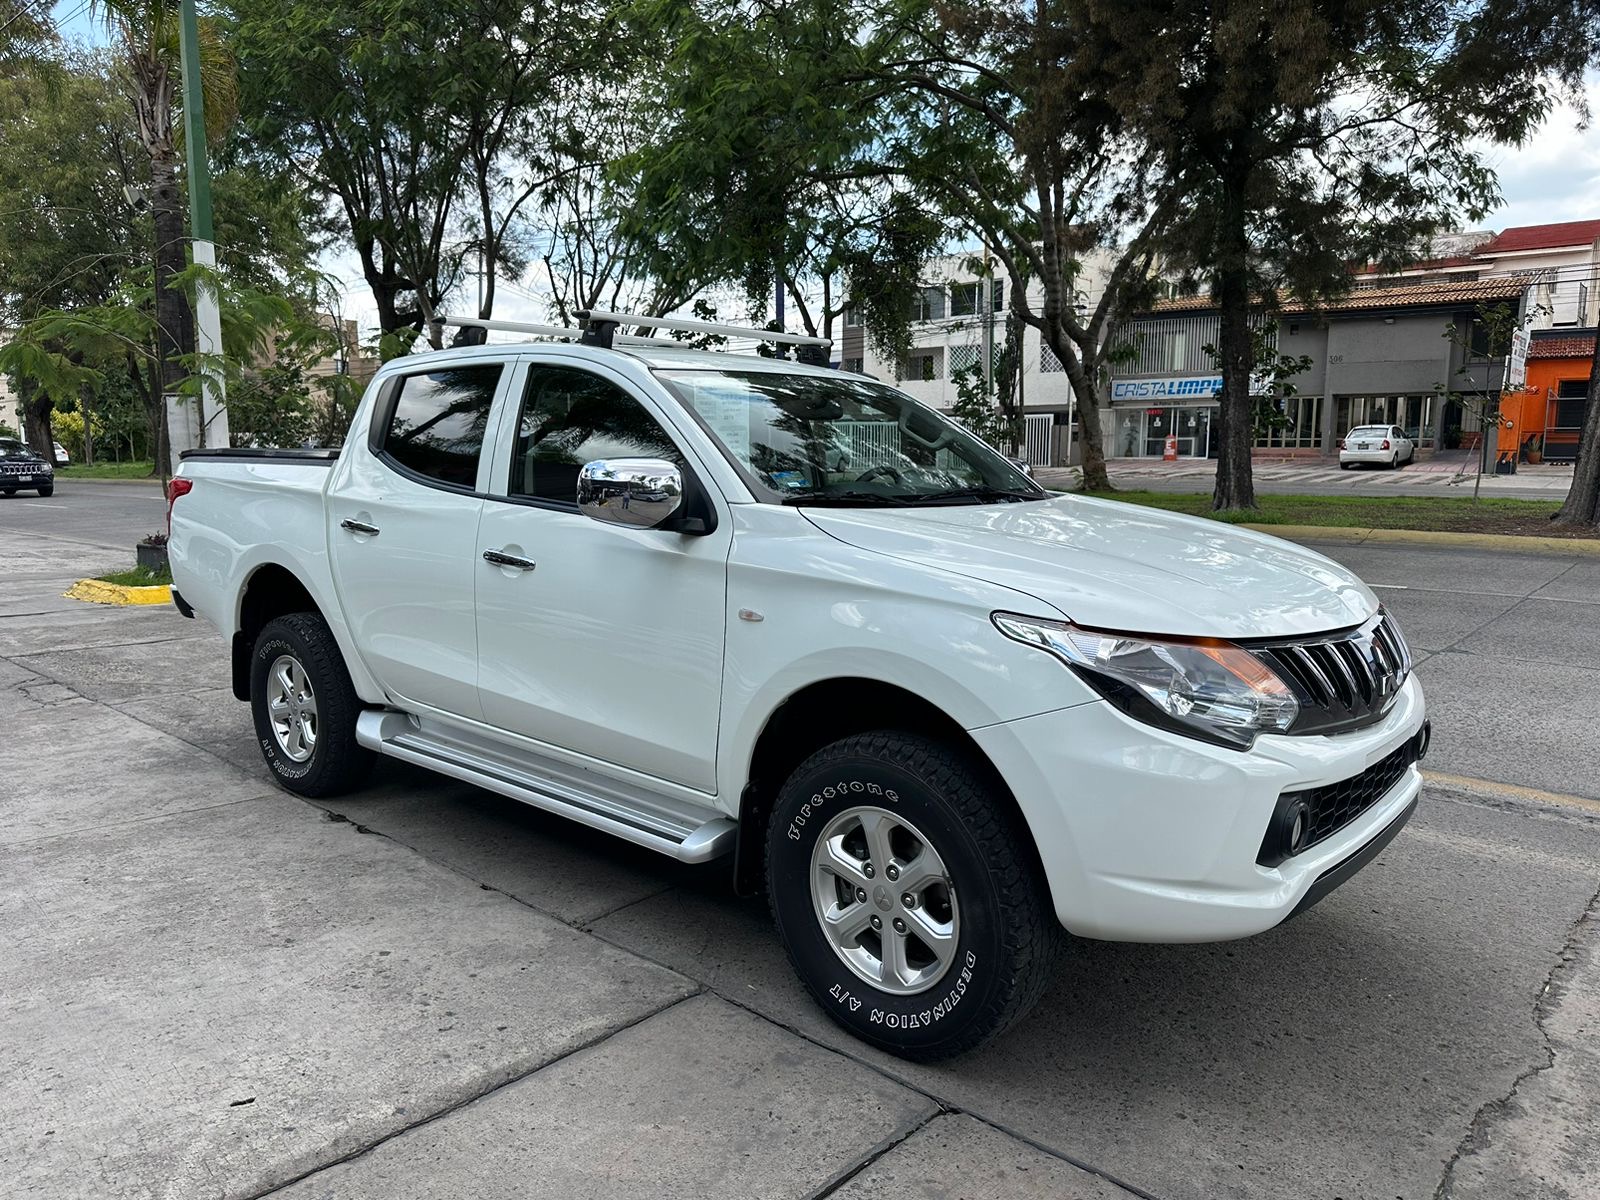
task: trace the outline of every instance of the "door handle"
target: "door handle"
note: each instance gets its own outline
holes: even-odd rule
[[[492,565],[499,567],[527,571],[536,569],[536,564],[533,560],[509,554],[499,550],[487,549],[482,554],[483,559]]]
[[[379,527],[360,521],[347,518],[340,522],[342,528],[353,533],[371,536],[377,536],[380,532]]]

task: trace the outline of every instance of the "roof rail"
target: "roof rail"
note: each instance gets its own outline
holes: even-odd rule
[[[796,361],[813,365],[828,366],[829,339],[742,326],[728,325],[680,318],[642,317],[597,310],[583,310],[575,313],[583,327],[565,326],[468,317],[436,316],[431,324],[439,327],[454,326],[464,331],[459,338],[460,344],[483,344],[489,331],[523,333],[538,337],[560,338],[608,348],[614,345],[667,348],[671,344],[652,337],[621,335],[616,332],[620,325],[753,339],[778,344],[781,358],[783,346],[796,346]]]

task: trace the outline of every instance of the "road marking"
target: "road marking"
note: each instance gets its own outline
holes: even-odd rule
[[[1369,583],[1368,586],[1376,589],[1399,590],[1410,590],[1409,585],[1380,584],[1374,583]]]
[[[1525,786],[1426,770],[1422,773],[1426,782],[1438,786],[1482,794],[1504,796],[1531,802],[1578,809],[1600,815],[1600,800],[1540,790]]]

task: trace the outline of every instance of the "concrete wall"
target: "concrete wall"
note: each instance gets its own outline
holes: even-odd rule
[[[1444,335],[1451,322],[1445,314],[1433,313],[1415,316],[1395,316],[1389,324],[1381,316],[1331,320],[1327,328],[1325,348],[1326,370],[1321,391],[1326,395],[1393,394],[1427,392],[1438,386],[1456,387],[1451,365],[1459,360],[1459,352]],[[1302,393],[1313,390],[1302,384]]]

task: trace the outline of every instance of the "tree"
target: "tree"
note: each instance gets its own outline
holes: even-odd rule
[[[776,263],[816,262],[812,277],[840,269],[873,337],[893,355],[904,348],[908,302],[922,265],[955,235],[982,241],[1009,276],[1012,315],[1039,334],[1063,365],[1077,400],[1087,486],[1109,489],[1097,408],[1115,321],[1147,294],[1154,239],[1175,200],[1101,104],[1079,101],[1070,79],[1079,19],[1068,4],[1046,0],[1031,4],[954,0],[931,8],[921,0],[797,0],[751,7],[732,0],[650,0],[635,7],[684,67],[666,95],[669,115],[661,137],[636,158],[659,243],[760,278]],[[1089,256],[1107,259],[1094,304],[1087,304]],[[807,249],[807,233],[823,233],[821,251]]]
[[[6,132],[0,143],[0,328],[15,329],[44,310],[102,303],[113,293],[123,272],[136,262],[150,223],[132,212],[122,194],[140,155],[126,101],[110,80],[105,60],[99,57],[65,53],[56,44],[32,58],[27,69],[0,76],[0,125]],[[16,375],[26,440],[41,453],[50,451],[53,396],[27,374]]]
[[[570,0],[378,0],[252,0],[231,5],[229,18],[239,48],[243,113],[261,152],[293,166],[307,187],[334,205],[375,301],[385,355],[401,352],[421,330],[436,337],[434,319],[464,282],[479,255],[487,271],[478,315],[492,316],[499,272],[521,275],[529,259],[528,206],[570,167],[571,113],[592,102],[604,103],[605,65],[615,53],[615,31],[602,10]]]
[[[1114,110],[1126,131],[1159,160],[1162,175],[1182,199],[1159,243],[1163,264],[1210,288],[1220,307],[1221,424],[1215,508],[1252,508],[1250,375],[1253,313],[1272,314],[1283,290],[1308,303],[1348,288],[1352,263],[1396,263],[1415,254],[1428,235],[1462,216],[1478,220],[1498,197],[1494,178],[1481,153],[1482,140],[1516,140],[1530,127],[1538,88],[1505,88],[1506,70],[1474,75],[1449,54],[1463,14],[1492,7],[1487,0],[1462,7],[1425,0],[1254,0],[1117,3],[1074,0],[1083,20],[1072,74],[1085,94],[1099,97]],[[1149,62],[1183,63],[1182,71],[1151,72]]]
[[[160,428],[155,452],[163,474],[167,455],[164,396],[178,392],[187,375],[181,360],[194,351],[195,337],[193,305],[176,280],[188,266],[176,116],[180,88],[179,7],[177,0],[96,0],[99,12],[121,48],[121,77],[134,113],[138,137],[149,160],[149,202],[155,232],[154,261],[155,338],[159,386],[149,398],[153,421]],[[200,83],[208,137],[220,137],[234,117],[236,97],[233,64],[212,21],[199,22]]]

